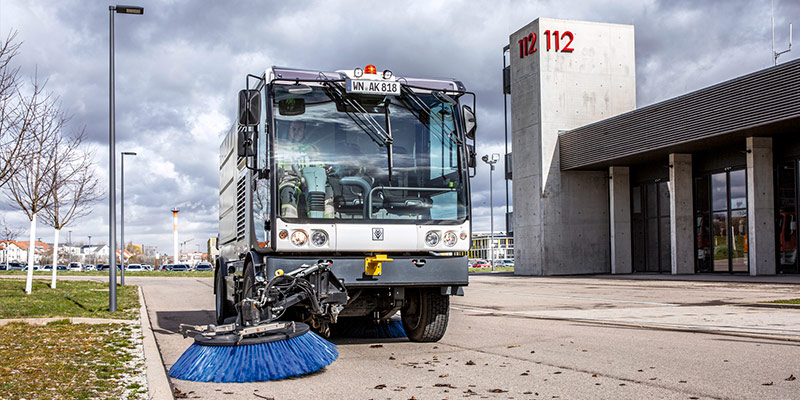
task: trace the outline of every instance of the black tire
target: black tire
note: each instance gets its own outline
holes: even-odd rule
[[[421,289],[406,289],[406,303],[401,311],[403,327],[409,340],[415,342],[435,342],[441,339],[446,331],[449,319],[449,296],[440,294],[440,288],[425,288]]]
[[[224,270],[225,266],[220,266],[215,275],[216,318],[216,323],[219,325],[224,324],[225,319],[236,315],[234,304],[227,297],[227,289],[225,283],[226,270]]]

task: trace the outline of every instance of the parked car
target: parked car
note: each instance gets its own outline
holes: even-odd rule
[[[213,267],[208,263],[199,263],[195,268],[196,271],[213,271]]]
[[[165,264],[161,266],[161,271],[172,271],[173,269],[173,265],[171,264]]]
[[[174,264],[172,267],[172,271],[189,271],[190,269],[189,265],[183,264]]]
[[[48,264],[46,265],[39,270],[48,271],[52,271],[52,265]],[[33,269],[36,270],[36,269],[37,268]]]
[[[67,271],[68,269],[69,268],[65,265],[57,265],[57,270],[60,271]]]
[[[81,263],[77,262],[71,262],[68,267],[69,271],[83,271],[83,267],[82,267]]]
[[[514,267],[514,260],[512,259],[507,259],[503,260],[499,260],[495,265],[497,266],[504,267]]]
[[[482,259],[478,259],[480,260],[477,260],[473,263],[472,268],[491,268],[491,266],[488,261]]]
[[[8,264],[8,269],[11,270],[24,270],[26,265],[18,262],[11,262],[9,263]]]
[[[83,271],[97,271],[97,267],[95,265],[89,264],[85,264],[87,265],[83,265]]]
[[[145,270],[141,264],[131,264],[126,267],[127,272],[128,271],[136,272],[139,271],[143,271]]]
[[[144,270],[149,271],[153,271],[154,269],[152,265],[146,264],[141,264]]]

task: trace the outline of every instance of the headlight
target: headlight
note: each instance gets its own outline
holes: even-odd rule
[[[291,233],[291,241],[293,245],[298,246],[303,246],[307,241],[308,237],[306,233],[301,230],[297,230]]]
[[[313,231],[311,235],[311,242],[314,246],[318,247],[322,247],[323,246],[327,243],[328,239],[328,235],[323,231],[316,230],[318,231]]]
[[[443,240],[444,244],[448,247],[451,247],[455,245],[457,241],[457,235],[452,231],[447,231],[444,235]]]
[[[439,242],[440,238],[438,233],[434,231],[430,231],[426,233],[425,241],[426,245],[430,247],[435,247]]]

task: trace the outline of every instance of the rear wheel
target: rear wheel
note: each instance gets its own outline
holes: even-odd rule
[[[236,315],[234,305],[227,297],[227,288],[225,282],[225,266],[219,267],[215,276],[216,311],[216,321],[218,325],[224,324],[225,319]]]
[[[403,327],[409,340],[417,342],[435,342],[441,339],[445,333],[448,324],[449,316],[449,295],[442,295],[439,288],[423,288],[421,289],[406,289],[406,304],[401,311]]]

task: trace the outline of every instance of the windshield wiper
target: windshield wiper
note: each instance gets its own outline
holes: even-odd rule
[[[375,120],[359,102],[351,97],[342,86],[337,82],[327,81],[323,83],[327,87],[326,93],[338,103],[344,105],[344,111],[356,124],[360,128],[379,146],[388,147],[392,142],[391,134],[384,129],[379,122]],[[347,111],[347,105],[358,112]]]
[[[461,143],[456,133],[448,126],[444,122],[444,117],[435,112],[412,90],[401,84],[401,94],[400,98],[411,112],[421,123],[425,124],[426,120],[425,115],[430,126],[434,126],[433,118],[435,118],[442,131],[442,134],[446,135],[451,141],[460,145]],[[430,130],[443,141],[445,140],[437,131]]]

